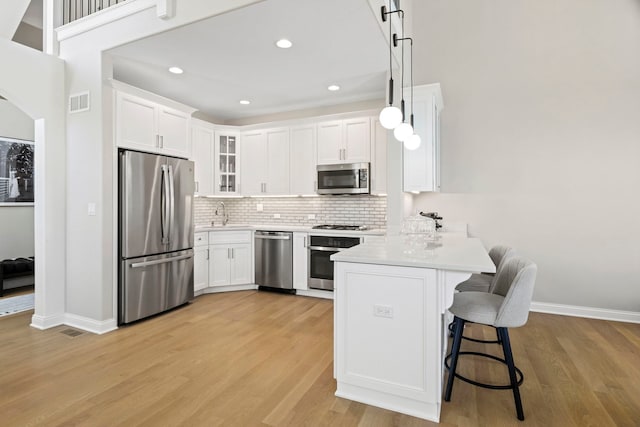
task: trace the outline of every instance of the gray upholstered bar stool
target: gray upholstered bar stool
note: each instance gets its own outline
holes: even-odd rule
[[[470,278],[457,285],[455,289],[461,292],[473,291],[484,292],[489,292],[495,279],[496,274],[490,273],[482,273],[478,274],[472,274]],[[496,267],[496,273],[500,268],[507,260],[516,255],[515,249],[507,246],[499,245],[491,248],[489,252],[489,255]]]
[[[451,352],[447,357],[445,363],[449,371],[449,375],[444,400],[450,402],[454,377],[481,387],[495,389],[512,389],[518,420],[525,420],[518,386],[523,382],[522,372],[515,366],[509,338],[508,329],[522,326],[527,322],[537,271],[537,266],[531,262],[516,256],[506,261],[496,275],[495,286],[492,292],[476,292],[472,291],[456,293],[452,305],[449,309],[454,315],[454,338]],[[462,376],[456,372],[458,361],[460,355],[474,355],[486,357],[505,363],[508,369],[510,381],[509,385],[492,385],[481,383]],[[499,338],[497,342],[502,345],[504,359],[484,353],[460,351],[465,322],[472,322],[495,327]]]
[[[516,251],[512,248],[508,246],[499,245],[491,248],[489,252],[489,256],[496,267],[496,273],[479,273],[472,274],[470,278],[458,284],[455,289],[460,292],[467,292],[471,291],[478,292],[489,292],[493,289],[498,271],[503,267],[508,260],[516,256]],[[495,343],[499,341],[492,341],[478,340],[462,336],[463,338],[471,341],[485,343]],[[448,326],[451,336],[453,336],[454,330],[454,325],[452,321]]]

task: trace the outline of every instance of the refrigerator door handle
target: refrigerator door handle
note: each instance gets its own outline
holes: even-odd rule
[[[162,186],[161,191],[161,242],[164,246],[169,243],[169,211],[169,187],[167,165],[163,164],[161,167],[162,178],[161,182]]]
[[[145,262],[133,263],[129,266],[132,268],[140,268],[150,266],[178,261],[188,259],[193,257],[193,254],[184,255],[180,256]]]
[[[175,187],[173,167],[170,163],[168,166],[169,186],[169,215],[168,240],[171,241],[171,234],[175,227]]]

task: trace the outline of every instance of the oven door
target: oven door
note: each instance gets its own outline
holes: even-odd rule
[[[333,277],[334,273],[333,268],[333,261],[330,260],[330,256],[338,252],[339,248],[334,248],[315,246],[309,246],[308,267],[308,285],[310,289],[333,290]]]

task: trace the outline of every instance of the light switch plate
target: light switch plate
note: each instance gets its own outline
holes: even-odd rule
[[[257,203],[256,208],[258,212],[262,212],[263,210],[263,204],[261,203]]]
[[[88,216],[95,216],[96,214],[96,204],[94,203],[88,203],[87,212],[88,212]]]
[[[281,218],[281,215],[276,213],[276,214],[273,215],[273,218],[277,219]]]

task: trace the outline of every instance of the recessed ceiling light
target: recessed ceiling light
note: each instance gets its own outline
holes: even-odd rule
[[[292,42],[286,39],[281,39],[276,42],[276,46],[280,48],[285,49],[292,47]]]
[[[184,71],[180,68],[174,66],[169,68],[169,72],[173,73],[174,74],[182,74]]]
[[[250,101],[248,100],[240,100],[239,103],[243,105],[249,105],[250,103]]]
[[[340,86],[336,85],[331,85],[326,88],[330,91],[336,91],[340,90]]]

